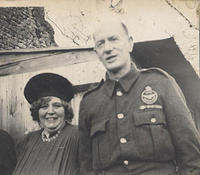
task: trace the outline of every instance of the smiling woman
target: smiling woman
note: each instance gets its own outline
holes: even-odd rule
[[[44,100],[44,102],[39,110],[39,119],[41,123],[42,127],[44,127],[47,132],[48,130],[48,133],[52,133],[56,131],[60,128],[63,128],[65,121],[64,107],[63,106],[60,99],[56,97],[46,97],[46,99],[42,99],[47,101],[45,102]]]
[[[35,76],[29,80],[25,87],[24,92],[25,97],[31,105],[30,109],[33,120],[38,122],[42,130],[32,132],[26,136],[24,140],[18,145],[17,156],[17,165],[14,171],[13,175],[36,175],[40,174],[45,175],[77,175],[79,174],[78,151],[78,135],[77,128],[70,124],[73,117],[73,112],[71,107],[70,102],[74,95],[72,84],[68,80],[61,76],[56,74],[48,73],[44,73]]]

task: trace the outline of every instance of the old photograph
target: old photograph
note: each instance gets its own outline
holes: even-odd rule
[[[177,175],[200,175],[200,84],[199,73],[200,69],[199,56],[199,30],[200,0],[194,0],[66,0],[56,1],[52,0],[0,0],[0,7],[0,159],[0,175]]]

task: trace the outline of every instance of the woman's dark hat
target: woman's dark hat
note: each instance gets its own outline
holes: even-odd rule
[[[31,104],[35,101],[42,97],[50,96],[54,96],[59,98],[68,102],[73,98],[74,94],[74,92],[72,84],[65,78],[64,77],[57,74],[51,73],[41,73],[43,74],[39,74],[31,78],[26,85],[24,89],[24,95],[27,101]]]

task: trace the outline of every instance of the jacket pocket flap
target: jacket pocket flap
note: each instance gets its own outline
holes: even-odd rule
[[[162,111],[145,111],[143,112],[136,112],[132,115],[134,115],[134,121],[136,126],[145,125],[156,125],[161,124],[166,125],[166,122],[165,117]]]
[[[94,136],[96,133],[101,132],[105,132],[106,130],[106,123],[110,120],[108,119],[100,121],[97,122],[97,121],[93,123],[92,124],[90,132],[90,137]]]

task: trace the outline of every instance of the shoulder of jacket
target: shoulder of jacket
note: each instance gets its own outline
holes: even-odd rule
[[[0,138],[2,141],[3,142],[7,142],[13,140],[13,139],[9,134],[7,131],[0,129]]]
[[[103,79],[97,84],[91,85],[89,89],[84,93],[83,98],[87,96],[93,92],[99,89],[104,83],[104,79]]]
[[[153,68],[141,69],[141,73],[150,73],[159,74],[166,77],[166,78],[170,78],[171,77],[167,72],[162,69],[155,67],[151,67]]]

